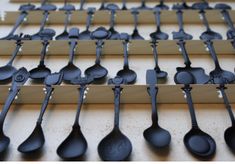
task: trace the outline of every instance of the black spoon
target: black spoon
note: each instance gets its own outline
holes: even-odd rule
[[[184,1],[186,0],[182,0],[182,3],[178,3],[173,5],[172,9],[175,10],[185,10],[192,9],[192,7],[191,6],[187,6],[189,5]]]
[[[86,29],[86,30],[82,32],[81,32],[79,36],[79,40],[88,40],[92,39],[90,37],[91,31],[89,30],[93,16],[96,9],[94,8],[88,8],[87,13]]]
[[[49,11],[53,11],[56,10],[56,6],[55,6],[51,4],[46,4],[42,5],[39,9],[39,10],[43,10],[44,11],[43,14],[43,18],[42,18],[39,31],[35,34],[31,35],[31,39],[34,40],[39,40],[41,39],[40,34],[44,29],[45,26],[47,21],[48,21],[49,15],[50,14]]]
[[[235,81],[235,77],[234,73],[222,69],[219,63],[219,61],[217,57],[217,55],[214,48],[213,43],[213,42],[209,40],[204,43],[207,45],[207,46],[210,52],[210,54],[213,60],[215,65],[215,69],[214,70],[210,72],[210,81],[215,84],[221,84],[225,82],[226,83],[233,83]]]
[[[167,40],[169,38],[168,34],[161,31],[161,22],[160,20],[161,16],[160,18],[161,11],[159,9],[155,9],[154,11],[155,19],[156,27],[156,31],[150,34],[150,37],[154,40]]]
[[[111,34],[110,38],[108,39],[112,40],[116,40],[120,39],[120,35],[119,32],[116,31],[114,27],[115,25],[115,20],[116,10],[119,10],[119,7],[115,4],[108,4],[106,7],[106,9],[110,11],[111,15],[110,13],[111,16],[110,21],[110,26],[109,30]]]
[[[132,12],[131,12],[134,18],[134,29],[132,34],[131,37],[132,40],[144,40],[144,38],[139,34],[138,27],[138,17],[139,11],[137,9],[133,9]]]
[[[100,60],[102,52],[102,48],[104,44],[103,38],[104,39],[108,39],[111,35],[111,33],[103,27],[100,27],[91,33],[91,38],[93,39],[97,39],[98,41],[96,43],[96,60],[94,65],[90,67],[85,70],[85,75],[89,76],[89,75],[93,77],[95,81],[96,80],[100,80],[106,77],[108,73],[108,70],[102,66],[101,67]]]
[[[22,38],[22,33],[19,37],[18,35],[18,38],[15,44],[16,44],[16,47],[13,53],[12,52],[12,56],[8,63],[4,66],[0,67],[0,81],[6,81],[10,79],[16,71],[16,69],[13,65],[12,67],[13,62],[17,55],[20,51],[23,43],[21,40]]]
[[[102,0],[101,5],[99,9],[100,10],[106,10],[105,4],[106,2],[106,0]]]
[[[131,84],[135,83],[137,76],[137,75],[134,71],[129,68],[128,55],[128,49],[129,35],[126,33],[121,33],[120,35],[120,39],[124,40],[123,41],[124,57],[124,65],[122,70],[118,71],[117,76],[119,76],[124,79],[127,84]]]
[[[115,86],[113,89],[114,93],[115,109],[114,123],[114,127],[113,129],[107,136],[102,139],[98,146],[98,153],[101,159],[105,161],[122,161],[127,160],[130,155],[132,151],[132,145],[129,139],[120,131],[119,126],[119,122],[120,102],[120,94],[122,90],[121,86],[120,85],[124,83],[123,79],[119,77],[115,77],[114,79],[109,79],[109,84],[114,84]]]
[[[166,78],[168,75],[168,73],[164,71],[161,70],[158,64],[158,57],[157,48],[157,44],[156,40],[153,40],[151,46],[153,49],[153,53],[155,62],[155,66],[154,70],[156,71],[157,78],[163,79],[167,79]]]
[[[164,4],[164,0],[160,0],[160,3],[153,8],[163,10],[169,10],[169,6],[168,6]]]
[[[79,30],[76,28],[72,28],[71,30],[70,28],[69,37],[69,41],[70,49],[69,56],[69,60],[68,64],[61,69],[60,72],[63,72],[63,79],[65,82],[69,82],[73,79],[77,77],[80,77],[81,73],[81,71],[78,67],[73,64],[74,57],[75,53],[76,45],[77,47],[77,42],[79,35]]]
[[[227,145],[234,153],[235,151],[235,120],[231,105],[230,104],[225,91],[227,89],[223,84],[221,85],[216,89],[219,89],[223,97],[224,103],[227,110],[229,114],[232,124],[232,126],[226,129],[224,134],[224,138]]]
[[[84,95],[87,88],[87,85],[91,83],[93,80],[93,78],[91,76],[83,78],[79,77],[78,77],[72,80],[71,83],[76,85],[78,84],[80,85],[79,92],[79,99],[77,113],[75,119],[75,121],[73,125],[72,130],[68,136],[60,145],[57,149],[57,153],[62,159],[69,160],[76,159],[81,157],[85,154],[87,147],[87,142],[84,136],[81,131],[79,123],[79,119],[80,113],[84,98]]]
[[[47,49],[50,43],[49,44],[49,40],[52,40],[54,35],[55,35],[55,31],[51,29],[45,29],[41,32],[40,36],[41,35],[43,41],[42,44],[43,46],[41,52],[41,56],[39,65],[35,68],[29,71],[30,75],[30,78],[35,80],[39,80],[40,81],[45,79],[51,72],[51,70],[47,67],[45,66],[44,62],[47,51]]]
[[[189,72],[178,72],[175,76],[175,82],[178,84],[184,84],[184,87],[181,89],[185,92],[189,109],[191,117],[192,124],[192,128],[184,137],[184,143],[189,152],[196,156],[201,157],[207,158],[212,156],[215,152],[216,148],[216,144],[213,138],[209,135],[201,130],[198,125],[192,100],[191,93],[192,88],[189,85],[194,83],[194,79],[193,75]]]
[[[55,73],[51,74],[46,77],[44,82],[45,86],[45,92],[46,94],[42,105],[41,108],[40,114],[36,123],[36,125],[33,131],[30,135],[24,142],[19,145],[18,150],[20,152],[26,154],[28,154],[39,151],[43,146],[45,142],[45,139],[42,127],[41,126],[43,118],[45,112],[52,94],[53,94],[54,88],[53,89],[52,85],[59,85],[62,81],[62,76],[64,76],[60,73]]]
[[[177,72],[189,72],[194,76],[195,82],[193,83],[198,84],[205,84],[209,82],[210,78],[207,74],[206,74],[204,69],[200,67],[191,67],[191,62],[189,58],[189,56],[185,47],[185,41],[179,40],[181,41],[178,41],[177,45],[178,45],[183,56],[184,60],[185,67],[177,67]]]
[[[122,0],[122,10],[127,10],[126,4],[126,0]]]
[[[144,137],[149,144],[156,148],[164,148],[168,146],[169,146],[171,140],[171,136],[169,132],[166,130],[160,127],[158,123],[158,119],[157,108],[156,103],[157,105],[156,99],[158,91],[158,87],[156,87],[157,81],[158,76],[155,70],[147,70],[146,77],[146,83],[149,85],[147,89],[148,93],[149,94],[151,98],[152,108],[152,125],[147,129],[143,132]]]
[[[16,72],[12,78],[12,85],[9,91],[9,93],[4,105],[1,113],[0,114],[0,154],[3,154],[6,150],[9,145],[10,141],[10,138],[5,135],[3,131],[4,122],[7,114],[12,103],[18,94],[22,85],[24,85],[27,80],[29,76],[29,74],[25,68],[23,67]]]
[[[15,32],[18,28],[25,20],[27,18],[28,12],[26,11],[30,11],[35,9],[35,5],[33,5],[29,3],[30,4],[22,5],[21,5],[19,9],[21,12],[18,18],[17,19],[15,24],[13,28],[8,35],[2,38],[0,38],[0,40],[12,40],[10,39],[16,40],[14,33],[15,33]]]
[[[64,5],[63,7],[58,10],[65,11],[65,16],[66,14],[64,25],[64,31],[54,39],[59,40],[68,40],[69,34],[67,28],[68,30],[68,26],[71,20],[71,16],[72,12],[73,11],[75,10],[75,6],[70,4],[67,4],[67,0],[65,0]]]
[[[80,0],[80,6],[79,10],[81,11],[85,9],[84,8],[85,0]]]
[[[173,36],[173,39],[176,40],[192,40],[193,38],[193,36],[189,34],[184,31],[183,22],[183,11],[179,9],[180,10],[177,10],[176,14],[177,14],[179,29],[179,31],[177,32],[172,32]]]
[[[152,8],[146,6],[146,1],[145,0],[141,0],[141,5],[138,7],[136,8],[139,10],[151,10]]]
[[[203,21],[204,24],[206,28],[206,31],[201,34],[200,39],[203,40],[209,40],[220,39],[218,40],[222,39],[222,38],[221,34],[218,33],[214,31],[212,31],[210,27],[206,17],[204,9],[203,11],[202,9],[199,13],[201,14]]]

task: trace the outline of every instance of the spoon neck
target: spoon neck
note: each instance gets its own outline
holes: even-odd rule
[[[178,44],[182,55],[183,55],[184,61],[184,63],[188,69],[191,65],[191,62],[189,58],[189,56],[186,49],[185,45],[185,41],[181,40],[176,44]]]
[[[156,41],[152,42],[152,45],[151,45],[154,57],[155,63],[155,67],[158,68],[159,68],[158,63],[158,59],[157,46],[157,42]]]
[[[213,42],[209,40],[205,42],[207,43],[206,44],[208,48],[212,58],[214,62],[215,66],[217,70],[221,70],[221,68],[218,60],[217,55],[214,48],[213,43]]]
[[[19,52],[22,46],[21,42],[20,44],[17,44],[15,49],[13,53],[12,52],[12,56],[10,60],[7,65],[12,65],[14,60]]]
[[[47,48],[49,45],[49,41],[48,40],[44,40],[42,43],[43,46],[41,51],[40,65],[42,64],[43,66],[44,64],[44,62],[45,56],[47,52]]]
[[[114,89],[113,87],[114,95],[114,106],[115,110],[114,115],[114,128],[119,128],[119,119],[120,105],[120,96],[122,89],[121,87],[115,87]]]
[[[161,18],[160,20],[161,16],[160,18],[161,12],[162,11],[156,11],[154,12],[155,16],[155,20],[157,29],[157,31],[161,31],[160,27],[161,25],[160,26],[161,22]]]
[[[203,10],[201,11],[200,12],[201,16],[202,16],[203,23],[205,26],[207,31],[211,31],[207,18],[205,14],[205,11]]]
[[[96,59],[95,63],[98,64],[100,64],[100,60],[102,52],[102,50],[104,43],[102,40],[98,40],[96,43]]]
[[[111,11],[110,15],[111,13],[110,18],[110,29],[114,29],[115,23],[115,19],[116,11],[115,10],[111,10]]]
[[[64,25],[64,32],[66,32],[68,28],[68,26],[70,22],[71,16],[71,12],[70,11],[66,11],[65,14],[66,15]]]
[[[69,55],[70,53],[69,63],[72,64],[74,59],[75,51],[76,45],[77,47],[77,41],[73,40],[72,39],[69,43],[70,47],[70,51]]]
[[[155,85],[151,85],[147,88],[148,94],[149,94],[151,98],[152,114],[152,120],[153,126],[156,126],[158,122],[157,107],[157,101],[156,99],[158,91],[158,87],[155,86]]]
[[[182,10],[178,10],[177,13],[178,23],[179,27],[179,31],[184,31],[183,22],[183,11]]]

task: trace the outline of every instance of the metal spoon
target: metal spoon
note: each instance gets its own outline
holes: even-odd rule
[[[160,17],[161,11],[159,9],[155,9],[154,11],[155,19],[156,27],[156,31],[150,34],[150,37],[154,40],[167,40],[169,38],[168,34],[161,31],[161,24]]]
[[[75,49],[77,45],[77,41],[79,36],[79,29],[75,28],[71,28],[69,34],[69,38],[70,42],[69,40],[70,49],[69,56],[70,56],[68,64],[59,71],[62,72],[63,72],[63,79],[65,82],[69,82],[73,79],[77,77],[80,77],[81,73],[81,71],[78,67],[73,64],[74,57],[75,53]]]
[[[64,5],[63,7],[58,10],[65,11],[65,16],[66,14],[64,26],[64,31],[54,39],[59,40],[68,40],[69,36],[68,29],[67,31],[68,25],[69,24],[71,20],[71,16],[72,12],[73,11],[75,10],[75,6],[73,5],[67,4],[67,0],[65,0]]]
[[[109,83],[116,85],[113,89],[114,93],[115,109],[114,123],[114,127],[112,131],[104,138],[101,141],[98,146],[98,153],[101,159],[105,161],[122,161],[127,160],[130,155],[132,151],[132,145],[129,139],[120,131],[119,126],[119,122],[120,102],[120,94],[122,90],[121,86],[120,85],[124,82],[122,78],[118,77],[109,80]]]
[[[34,79],[35,80],[44,80],[51,72],[51,70],[47,67],[46,67],[44,63],[46,52],[47,54],[47,49],[50,43],[49,44],[49,40],[51,40],[55,34],[55,31],[51,29],[45,29],[41,32],[40,36],[41,35],[43,41],[42,44],[43,46],[41,52],[41,56],[39,65],[35,68],[31,70],[30,71],[30,78]]]
[[[122,10],[127,10],[126,4],[126,0],[122,0]]]
[[[164,4],[164,0],[160,0],[160,4],[157,5],[153,8],[157,9],[164,10],[169,10],[169,6],[168,6]]]
[[[199,13],[201,14],[203,21],[204,24],[206,28],[206,31],[201,34],[200,39],[203,40],[209,40],[220,39],[218,40],[222,39],[222,38],[221,34],[218,33],[214,31],[212,31],[210,27],[206,17],[204,9],[203,11],[202,9]]]
[[[80,10],[79,8],[80,11],[84,10],[84,8],[85,0],[80,0]]]
[[[8,147],[10,142],[10,138],[5,135],[3,131],[4,122],[7,114],[12,103],[18,94],[22,85],[24,85],[27,80],[29,76],[29,74],[25,68],[21,68],[16,72],[15,73],[12,79],[12,85],[9,91],[9,93],[4,105],[1,113],[0,114],[0,154],[4,153]]]
[[[217,55],[214,48],[213,43],[213,42],[209,40],[204,43],[207,45],[207,46],[210,52],[210,54],[213,60],[215,65],[215,69],[214,70],[210,72],[210,81],[214,84],[221,84],[225,82],[226,83],[233,83],[235,81],[235,77],[234,73],[222,69],[219,63],[219,61],[217,57]]]
[[[126,33],[121,33],[121,35],[120,36],[123,41],[124,57],[124,65],[122,70],[118,71],[117,76],[119,76],[124,79],[127,84],[131,84],[135,83],[137,76],[137,75],[134,71],[129,68],[128,55],[128,51],[129,35]]]
[[[95,81],[96,80],[100,80],[106,77],[108,73],[108,70],[102,66],[101,67],[100,60],[102,52],[102,48],[104,44],[103,38],[104,39],[108,39],[111,35],[111,33],[103,27],[100,27],[91,33],[91,38],[93,39],[97,39],[98,41],[96,43],[96,60],[94,65],[90,67],[85,70],[85,75],[89,76],[89,75],[93,77]]]
[[[13,65],[12,67],[13,62],[17,55],[21,50],[21,49],[23,42],[21,41],[22,37],[22,33],[19,37],[18,35],[18,38],[15,44],[16,44],[16,47],[13,53],[12,52],[12,56],[8,63],[4,66],[0,67],[0,81],[6,81],[10,79],[16,71],[16,69]]]
[[[146,6],[146,4],[145,0],[141,0],[141,5],[138,7],[136,8],[139,10],[151,10],[152,8]]]
[[[87,147],[87,142],[84,136],[81,131],[79,123],[79,119],[80,113],[84,98],[84,94],[87,88],[87,84],[90,84],[93,80],[93,78],[91,76],[83,78],[79,77],[78,77],[72,80],[71,83],[76,85],[78,84],[80,85],[79,92],[79,99],[77,113],[75,119],[75,121],[73,125],[72,130],[69,135],[60,145],[57,149],[57,154],[63,159],[68,160],[80,158],[82,156],[83,156],[86,151]]]
[[[146,83],[149,85],[147,91],[151,98],[152,108],[152,125],[147,129],[143,132],[144,137],[149,144],[156,148],[163,148],[169,146],[171,140],[171,136],[169,132],[166,130],[160,127],[158,123],[158,116],[157,112],[156,99],[158,91],[158,87],[155,86],[157,83],[158,76],[155,70],[147,70],[146,77]]]
[[[79,40],[90,40],[91,38],[90,39],[91,31],[89,30],[93,16],[96,9],[94,8],[88,8],[87,13],[86,29],[86,30],[82,32],[81,32],[79,36]]]
[[[209,82],[210,78],[207,74],[206,74],[204,69],[200,67],[191,67],[191,62],[189,58],[189,56],[186,50],[185,45],[185,41],[180,40],[180,42],[179,40],[177,44],[179,47],[181,52],[184,59],[184,61],[185,67],[177,67],[177,72],[183,72],[181,71],[185,72],[186,71],[191,73],[194,76],[195,82],[193,83],[198,84],[205,84]]]
[[[137,9],[133,9],[132,12],[131,12],[134,18],[134,29],[132,34],[131,37],[132,40],[144,40],[144,38],[139,34],[138,27],[138,17],[139,11]]]
[[[41,108],[40,114],[36,123],[36,125],[33,131],[30,135],[24,142],[19,145],[18,150],[20,152],[26,154],[28,154],[39,151],[43,146],[45,142],[45,139],[42,127],[41,126],[43,118],[45,112],[54,90],[55,89],[51,86],[54,85],[59,85],[62,81],[62,76],[64,76],[60,73],[54,73],[52,74],[51,74],[46,77],[44,82],[45,86],[45,94],[46,94],[42,105]]]
[[[177,14],[179,29],[179,31],[177,32],[172,32],[173,36],[173,39],[176,40],[192,40],[193,38],[193,36],[189,34],[184,31],[183,22],[183,11],[181,10],[177,10],[176,14]]]
[[[109,39],[112,40],[116,40],[120,39],[120,35],[119,32],[116,31],[114,27],[115,25],[115,20],[116,10],[119,10],[119,7],[115,4],[108,4],[106,7],[106,9],[110,11],[111,15],[110,22],[110,26],[109,30],[111,34],[111,35]]]

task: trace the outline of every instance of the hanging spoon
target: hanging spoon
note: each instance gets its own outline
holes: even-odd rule
[[[91,33],[91,38],[93,39],[97,39],[98,41],[96,43],[96,60],[94,65],[90,67],[85,70],[85,75],[90,76],[91,76],[95,79],[93,80],[99,80],[103,79],[107,76],[108,72],[108,70],[102,66],[101,67],[100,60],[102,52],[102,50],[104,43],[103,39],[108,39],[111,35],[111,33],[103,27],[100,27]]]
[[[90,39],[91,31],[89,30],[93,16],[96,9],[94,8],[88,8],[87,13],[86,29],[86,30],[82,32],[81,32],[79,36],[79,40],[90,40],[91,38]]]
[[[168,34],[161,31],[161,23],[160,19],[161,11],[159,9],[155,9],[154,11],[155,19],[156,27],[156,31],[150,34],[150,37],[154,40],[167,40],[169,38]]]
[[[22,35],[21,33],[19,37],[18,35],[18,38],[15,44],[16,44],[16,47],[13,53],[12,52],[12,56],[8,63],[4,66],[0,67],[0,81],[6,81],[12,78],[13,75],[16,71],[16,69],[13,65],[12,67],[13,62],[17,55],[21,50],[23,42],[21,41],[23,33]]]
[[[157,9],[164,10],[169,10],[169,6],[168,6],[164,4],[164,0],[160,0],[160,4],[157,5],[153,8]]]
[[[84,8],[85,0],[80,0],[80,6],[79,10],[81,11],[85,9]]]
[[[113,79],[109,79],[109,84],[114,84],[115,86],[113,89],[114,93],[115,109],[114,123],[114,127],[113,129],[106,137],[102,139],[98,146],[98,153],[101,159],[105,161],[122,161],[127,160],[130,155],[132,151],[132,145],[129,139],[120,131],[119,126],[119,122],[120,102],[120,96],[122,89],[120,85],[124,83],[123,79],[120,77],[116,77]]]
[[[227,83],[233,83],[235,81],[235,77],[234,73],[233,73],[229,71],[223,70],[220,65],[219,61],[217,57],[217,55],[214,48],[213,43],[213,42],[209,40],[204,43],[206,44],[208,49],[209,49],[210,54],[213,60],[215,65],[215,69],[214,70],[210,72],[210,78],[211,82],[215,84],[219,84],[224,83],[224,81]]]
[[[70,28],[69,37],[69,41],[70,49],[69,56],[69,60],[68,64],[61,69],[60,72],[63,72],[63,79],[65,82],[69,82],[73,79],[80,76],[81,75],[81,71],[78,67],[73,64],[74,57],[75,53],[76,45],[77,47],[77,42],[79,35],[79,30],[76,28],[72,28],[71,30]]]
[[[144,40],[144,38],[139,34],[138,27],[138,17],[139,11],[137,9],[133,9],[132,12],[131,12],[134,18],[134,29],[132,34],[131,37],[132,40]]]
[[[78,84],[80,85],[79,92],[79,99],[77,113],[75,119],[75,121],[73,125],[72,130],[66,139],[61,143],[57,149],[57,153],[62,159],[69,160],[76,159],[81,157],[85,154],[87,147],[87,142],[84,136],[81,131],[79,123],[79,118],[81,109],[84,99],[85,92],[88,84],[92,83],[93,79],[91,76],[83,78],[79,77],[78,77],[72,80],[71,83],[76,85]]]
[[[122,10],[127,10],[126,4],[126,0],[122,0]]]
[[[158,118],[156,102],[156,98],[158,91],[158,87],[155,86],[157,83],[158,76],[155,70],[147,70],[146,77],[146,83],[149,85],[147,91],[151,98],[152,108],[152,123],[151,127],[150,127],[144,131],[143,136],[144,134],[144,137],[149,144],[156,148],[164,148],[168,146],[169,146],[171,140],[171,136],[169,132],[166,130],[160,127],[158,123]]]
[[[58,10],[63,11],[65,11],[65,16],[66,14],[64,25],[64,31],[54,39],[59,40],[68,40],[69,34],[67,28],[68,30],[68,26],[71,20],[71,16],[72,12],[73,11],[75,10],[75,6],[70,4],[67,4],[67,0],[65,0],[64,5],[63,7]]]
[[[200,13],[202,17],[204,25],[205,25],[206,29],[206,31],[201,34],[200,39],[203,40],[209,40],[220,39],[218,40],[222,39],[222,38],[221,34],[218,33],[214,31],[212,31],[210,27],[206,17],[205,12],[204,10],[201,10]]]
[[[29,76],[29,72],[28,74],[27,70],[23,67],[16,72],[12,78],[12,85],[9,91],[9,93],[4,105],[1,113],[0,114],[0,154],[4,153],[8,147],[10,142],[10,138],[5,135],[3,131],[4,122],[7,114],[11,105],[18,94],[22,85],[24,85],[28,78]]]
[[[41,35],[43,41],[42,43],[43,47],[42,48],[40,61],[39,65],[35,68],[29,71],[30,75],[30,77],[31,79],[40,81],[45,79],[51,72],[51,70],[47,67],[45,66],[44,62],[47,51],[47,49],[50,43],[49,44],[49,40],[52,40],[54,35],[55,35],[55,31],[51,29],[45,29],[41,32],[40,36]]]
[[[36,123],[36,125],[33,131],[30,135],[24,142],[19,145],[18,150],[20,152],[26,154],[28,154],[39,151],[43,146],[45,142],[45,139],[42,127],[41,126],[43,118],[45,112],[52,94],[53,94],[54,88],[53,89],[52,85],[59,85],[62,81],[62,76],[64,76],[60,73],[54,73],[52,74],[51,74],[46,77],[44,82],[45,86],[45,93],[46,93],[41,109],[40,114]]]
[[[131,84],[135,83],[137,76],[137,75],[134,71],[129,68],[128,55],[128,51],[129,35],[126,33],[121,33],[120,35],[120,39],[124,40],[123,41],[124,57],[124,65],[122,70],[118,71],[117,76],[119,76],[124,79],[127,84]]]
[[[115,20],[116,10],[119,10],[119,7],[115,4],[108,4],[106,7],[106,9],[110,11],[111,15],[110,22],[110,26],[109,30],[111,34],[110,38],[108,39],[112,40],[116,40],[120,39],[120,34],[116,31],[114,27],[115,25]]]
[[[139,10],[151,10],[152,8],[146,6],[146,4],[145,0],[141,0],[141,5],[138,7],[136,8]]]
[[[172,32],[173,36],[173,39],[176,40],[192,40],[193,38],[193,36],[189,34],[184,31],[183,22],[183,12],[180,8],[179,10],[177,10],[176,14],[177,14],[179,29],[179,31],[177,32]]]

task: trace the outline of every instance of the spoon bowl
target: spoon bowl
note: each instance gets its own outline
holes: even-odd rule
[[[117,74],[117,76],[119,76],[123,78],[126,82],[127,84],[131,84],[135,83],[137,76],[137,74],[135,73],[136,72],[128,68],[124,68],[124,69],[119,71]]]
[[[150,37],[155,40],[166,40],[170,37],[169,36],[168,34],[163,32],[159,30],[156,31],[150,34]]]
[[[213,39],[221,40],[222,38],[221,34],[218,33],[213,31],[206,31],[202,33],[200,37],[201,40],[215,40]]]
[[[173,39],[176,40],[192,40],[193,36],[190,34],[189,34],[182,30],[178,31],[180,32],[172,32],[173,36]]]
[[[232,127],[227,128],[224,134],[224,138],[226,143],[233,152],[235,152],[235,127],[234,126],[230,126]]]
[[[45,77],[47,77],[51,72],[51,70],[44,65],[39,65],[38,67],[33,69],[29,72],[30,74],[30,78],[40,80],[45,79]]]
[[[16,68],[10,65],[5,65],[7,66],[0,67],[0,72],[1,72],[0,76],[0,80],[3,81],[10,79],[16,71]]]
[[[230,83],[234,82],[235,80],[235,76],[233,72],[232,74],[232,72],[221,69],[216,69],[212,71],[211,70],[210,75],[211,79],[214,84]]]
[[[105,67],[104,67],[99,64],[96,64],[91,67],[85,70],[85,75],[89,76],[87,75],[89,75],[93,77],[94,79],[98,80],[104,78],[106,75],[107,77],[108,71]]]
[[[64,76],[63,75],[63,79],[66,81],[70,81],[75,77],[79,77],[81,74],[81,70],[76,66],[72,63],[68,63],[68,65],[67,65],[61,69],[61,73],[62,71]]]

